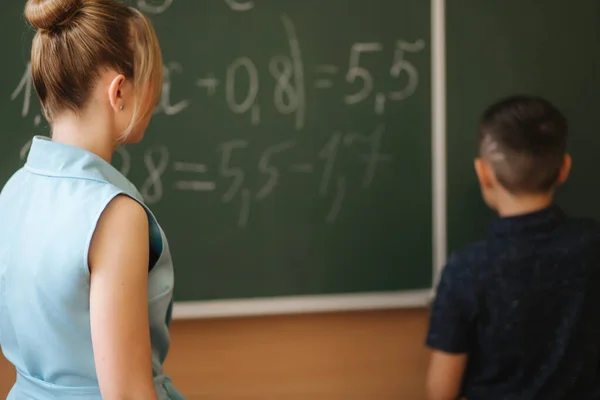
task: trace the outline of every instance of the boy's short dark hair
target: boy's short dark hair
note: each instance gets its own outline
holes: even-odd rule
[[[516,194],[549,192],[556,185],[566,152],[566,141],[568,133],[568,124],[563,114],[550,102],[539,97],[523,95],[515,95],[501,100],[490,106],[483,114],[479,129],[479,151],[482,158],[490,163],[499,182],[505,189]]]

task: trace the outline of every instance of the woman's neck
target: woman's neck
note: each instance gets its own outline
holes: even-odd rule
[[[99,118],[83,118],[73,115],[66,115],[54,121],[52,128],[52,140],[56,142],[74,146],[84,149],[99,156],[107,162],[111,163],[113,154],[117,147],[112,136],[108,134],[109,130],[105,123]]]

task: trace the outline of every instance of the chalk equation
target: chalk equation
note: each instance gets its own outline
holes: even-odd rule
[[[322,64],[314,67],[315,78],[313,87],[317,90],[325,90],[333,88],[336,78],[342,75],[341,80],[357,89],[344,95],[341,100],[348,106],[360,104],[370,99],[373,105],[373,112],[379,116],[384,115],[387,102],[406,100],[416,92],[419,82],[419,74],[417,69],[407,58],[407,54],[422,51],[425,46],[423,41],[408,42],[398,39],[390,69],[390,77],[399,78],[404,74],[403,84],[385,91],[374,92],[374,75],[361,65],[361,59],[369,54],[382,51],[383,47],[380,43],[356,43],[351,47],[348,67],[344,73],[337,65]],[[293,115],[295,129],[299,131],[305,127],[306,115],[306,95],[304,66],[291,22],[284,19],[290,35],[290,43],[291,57],[278,55],[271,58],[267,66],[276,85],[272,93],[273,105],[280,115]],[[207,97],[217,96],[219,85],[224,80],[224,96],[229,109],[236,114],[249,114],[251,125],[258,126],[261,120],[261,106],[257,102],[259,91],[259,71],[252,59],[246,56],[237,58],[227,66],[224,79],[218,79],[212,72],[195,80],[195,85],[205,91]],[[175,61],[164,64],[164,77],[162,94],[154,113],[170,116],[180,114],[192,105],[189,99],[173,99],[172,89],[176,81],[175,76],[183,74],[183,66]],[[29,62],[18,84],[11,95],[11,99],[15,100],[22,94],[23,100],[21,111],[22,117],[28,117],[30,108],[32,95],[31,71]],[[238,78],[242,74],[246,75],[247,87],[242,98],[236,97]],[[34,118],[34,125],[38,127],[43,117],[38,113]]]
[[[354,132],[346,133],[334,132],[322,148],[315,152],[312,159],[290,163],[290,154],[297,146],[297,139],[288,139],[264,148],[258,157],[253,167],[248,168],[237,162],[242,152],[249,151],[251,146],[247,140],[233,139],[219,143],[214,150],[219,154],[217,165],[211,166],[196,160],[181,160],[173,157],[167,146],[161,145],[147,148],[144,153],[143,164],[145,178],[139,187],[146,203],[150,205],[159,203],[171,191],[198,193],[217,192],[222,204],[238,204],[238,225],[243,228],[248,224],[253,203],[263,201],[271,196],[284,179],[291,179],[295,175],[316,176],[315,195],[331,202],[328,214],[324,218],[327,223],[334,223],[340,214],[347,192],[348,181],[343,172],[336,168],[336,162],[344,148],[357,147],[358,151],[355,162],[364,166],[364,171],[359,187],[363,189],[369,189],[374,179],[378,166],[382,163],[388,164],[394,160],[390,155],[382,153],[382,140],[385,133],[385,124],[380,124],[371,133],[365,134]],[[128,177],[132,171],[131,155],[126,147],[121,147],[117,150],[116,163],[121,173]],[[247,177],[251,174],[257,174],[261,183],[258,187],[250,187]],[[209,175],[212,169],[216,170],[213,175]],[[217,176],[210,180],[207,176]]]
[[[221,141],[215,148],[219,161],[212,166],[197,160],[176,159],[167,145],[144,149],[142,163],[134,163],[127,147],[119,147],[115,157],[119,169],[126,176],[144,177],[138,184],[145,201],[150,205],[159,203],[172,192],[186,192],[190,195],[217,195],[222,203],[236,207],[238,225],[243,228],[250,222],[253,206],[268,199],[283,183],[302,175],[315,184],[315,196],[327,202],[329,209],[323,220],[333,224],[342,213],[344,201],[354,188],[369,190],[380,165],[393,162],[391,155],[383,153],[382,139],[386,131],[385,114],[390,104],[405,101],[418,91],[420,80],[418,65],[426,47],[424,39],[397,39],[386,44],[374,41],[348,43],[343,66],[326,60],[315,65],[306,65],[300,40],[293,20],[287,14],[280,14],[279,20],[285,46],[282,51],[261,60],[254,59],[249,55],[235,56],[218,71],[195,71],[194,76],[178,61],[164,62],[163,91],[153,114],[174,117],[182,114],[194,107],[193,98],[175,98],[181,85],[193,86],[204,102],[220,97],[231,113],[247,120],[251,126],[259,126],[263,115],[273,115],[271,107],[280,115],[290,117],[290,129],[300,132],[306,129],[308,100],[330,90],[332,99],[350,110],[359,105],[364,105],[361,109],[376,118],[372,132],[333,132],[323,145],[301,162],[290,163],[302,139],[302,135],[293,136],[265,148],[256,149],[248,140],[239,137]],[[10,95],[11,100],[19,103],[21,118],[32,118],[33,126],[39,128],[44,120],[32,91],[31,63],[27,63]],[[343,153],[354,155],[355,161],[365,168],[360,182],[351,181],[338,160]],[[161,15],[173,6],[177,0],[136,0],[140,10]],[[256,5],[254,0],[221,0],[234,11],[249,11]],[[29,139],[20,149],[21,160],[25,159],[32,143]],[[250,167],[247,160],[252,157],[256,157]],[[269,104],[260,104],[259,99],[263,101],[269,99]],[[377,71],[368,65],[379,65]]]

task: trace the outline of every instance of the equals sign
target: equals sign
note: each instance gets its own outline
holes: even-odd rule
[[[339,68],[334,65],[320,65],[315,68],[316,73],[323,74],[334,75],[339,72]],[[314,83],[314,87],[318,89],[328,89],[333,87],[333,80],[324,78],[322,79],[317,79]]]
[[[176,190],[189,191],[213,191],[217,188],[215,182],[203,181],[178,181],[174,183],[174,187]]]
[[[192,180],[181,180],[174,183],[173,187],[177,190],[188,191],[213,191],[217,188],[215,182],[210,181]],[[174,162],[174,169],[178,172],[203,173],[207,173],[207,168],[205,164],[201,164],[182,162]]]

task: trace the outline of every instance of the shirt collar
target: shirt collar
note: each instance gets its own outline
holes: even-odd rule
[[[34,136],[31,147],[26,161],[25,168],[41,175],[94,180],[110,183],[141,201],[142,197],[133,184],[113,166],[100,157],[82,148],[52,141],[49,137]]]
[[[536,212],[515,216],[507,217],[499,217],[492,223],[491,230],[491,234],[495,236],[509,236],[535,234],[550,231],[566,220],[566,215],[560,207],[556,205],[552,205]]]

